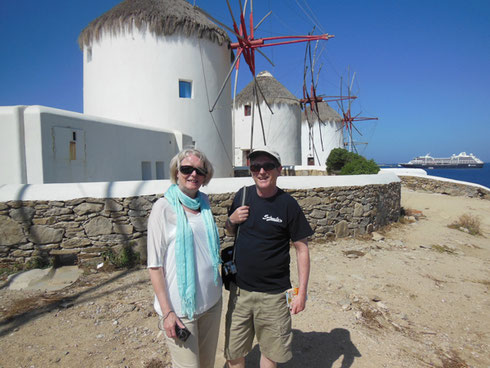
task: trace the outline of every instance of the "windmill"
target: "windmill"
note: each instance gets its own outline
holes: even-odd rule
[[[237,37],[237,42],[231,43],[230,47],[236,51],[235,59],[224,82],[217,95],[216,100],[211,106],[210,111],[213,110],[223,91],[234,69],[235,69],[235,80],[233,96],[235,102],[237,81],[240,64],[240,60],[242,56],[249,69],[252,74],[254,81],[254,104],[252,104],[252,122],[251,129],[254,129],[255,104],[257,106],[262,128],[263,131],[263,122],[261,116],[259,94],[270,109],[256,80],[256,76],[255,51],[259,53],[274,66],[272,62],[260,48],[312,41],[323,40],[327,40],[335,36],[327,34],[318,35],[282,36],[259,38],[255,38],[255,32],[262,23],[270,16],[271,12],[265,15],[260,22],[255,25],[254,23],[253,0],[251,0],[248,10],[248,28],[246,19],[247,15],[247,0],[242,8],[242,2],[239,0],[240,9],[239,22],[235,19],[229,0],[226,1],[233,23],[233,28],[229,27],[201,9],[196,8],[204,14],[211,20],[220,25]],[[253,151],[253,142],[251,141],[249,150]],[[265,134],[263,134],[264,145],[266,145]],[[235,106],[233,106],[233,111],[235,110]]]
[[[358,142],[354,141],[354,131],[358,133],[361,137],[363,135],[359,129],[355,126],[355,122],[361,121],[376,120],[379,118],[375,117],[364,117],[360,116],[361,112],[355,115],[352,115],[352,101],[357,97],[352,95],[352,89],[355,79],[356,73],[354,72],[347,88],[347,98],[342,98],[338,102],[339,110],[340,108],[342,115],[342,128],[345,129],[346,135],[344,141],[344,146],[349,150],[347,151],[358,153],[356,145],[363,144],[367,144],[367,142]],[[340,79],[340,94],[342,97],[342,85],[343,87],[342,76]],[[346,99],[348,100],[347,108],[345,107],[343,101]],[[350,74],[350,69],[347,73]]]
[[[317,62],[320,57],[322,51],[318,52],[318,42],[312,47],[311,42],[307,42],[304,61],[303,78],[303,97],[299,101],[303,110],[302,117],[302,124],[303,164],[312,165],[323,165],[330,151],[334,148],[338,148],[343,146],[343,140],[342,117],[335,110],[331,108],[328,102],[337,101],[350,98],[355,100],[356,96],[328,96],[317,94],[318,82],[322,65],[317,68]]]
[[[267,140],[266,145],[280,154],[283,165],[301,165],[302,138],[300,121],[301,117],[300,104],[296,96],[292,93],[268,71],[262,71],[257,75],[256,80],[252,80],[236,95],[234,114],[234,132],[235,162],[238,167],[246,164],[250,146],[265,144],[263,137]],[[252,129],[252,108],[256,101],[254,93],[256,87],[262,91],[260,98],[262,129]],[[265,100],[270,109],[267,108]]]

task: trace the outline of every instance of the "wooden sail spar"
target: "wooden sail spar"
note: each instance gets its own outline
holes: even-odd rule
[[[261,90],[256,80],[256,74],[255,51],[259,52],[268,61],[273,65],[272,61],[260,50],[264,47],[268,47],[323,40],[328,40],[334,36],[326,33],[319,35],[302,35],[282,36],[255,38],[255,32],[262,23],[271,13],[270,11],[256,26],[254,23],[253,0],[251,0],[248,9],[248,26],[246,21],[247,13],[247,0],[242,8],[241,0],[239,1],[240,9],[244,9],[240,13],[237,21],[233,13],[229,0],[225,0],[227,5],[233,22],[233,28],[228,27],[227,25],[201,10],[208,18],[220,25],[236,36],[237,41],[230,44],[231,49],[236,50],[236,56],[228,74],[219,91],[216,100],[209,111],[212,111],[216,105],[223,91],[225,86],[228,82],[232,72],[235,68],[235,84],[233,96],[233,101],[235,101],[236,93],[236,85],[240,64],[240,60],[242,56],[250,71],[254,79],[254,101],[253,106],[257,105],[260,120],[263,132],[262,114],[260,108],[259,98],[261,97],[270,110],[270,107]],[[254,130],[254,121],[255,109],[252,107],[252,122],[251,129]],[[253,143],[251,139],[250,150],[253,150]],[[266,144],[265,135],[263,134],[263,140],[265,146]],[[233,106],[233,112],[236,107]]]

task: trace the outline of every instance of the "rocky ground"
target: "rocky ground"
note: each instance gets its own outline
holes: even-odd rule
[[[416,215],[403,223],[393,225],[363,239],[342,239],[333,242],[310,244],[312,264],[307,310],[293,318],[293,359],[282,367],[438,367],[443,368],[490,367],[490,266],[490,201],[409,191],[404,189],[402,193],[402,206]],[[0,287],[0,367],[170,367],[168,354],[152,308],[152,293],[146,268],[112,272],[87,271],[76,283],[58,292],[10,291],[6,284]],[[465,213],[480,218],[482,235],[474,235],[447,227]],[[247,359],[247,366],[258,367],[259,350],[257,345]],[[215,367],[223,367],[221,338]],[[292,274],[296,274],[293,251]]]

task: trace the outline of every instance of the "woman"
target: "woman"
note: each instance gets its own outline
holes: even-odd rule
[[[168,346],[172,357],[173,367],[214,367],[221,312],[221,280],[219,272],[219,241],[218,232],[210,208],[208,197],[199,190],[202,185],[208,184],[213,175],[213,167],[202,152],[194,149],[186,149],[177,154],[171,161],[170,166],[171,185],[163,197],[154,204],[148,222],[148,267],[155,294],[154,308],[160,317],[160,327],[164,329]],[[184,341],[178,338],[178,329],[186,327],[191,335]]]

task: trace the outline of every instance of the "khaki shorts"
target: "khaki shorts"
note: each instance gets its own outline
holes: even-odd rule
[[[218,341],[222,307],[222,298],[216,304],[207,311],[199,315],[195,315],[193,320],[183,317],[180,319],[191,333],[188,339],[184,342],[174,338],[170,338],[164,333],[168,348],[171,355],[173,368],[197,367],[204,368],[214,368],[215,359]]]
[[[239,288],[232,282],[230,288],[230,295],[226,319],[225,342],[224,356],[228,360],[234,360],[246,356],[252,349],[254,336],[256,336],[260,347],[261,353],[274,362],[284,363],[292,359],[291,344],[292,340],[291,317],[284,293],[273,293],[251,292]]]

